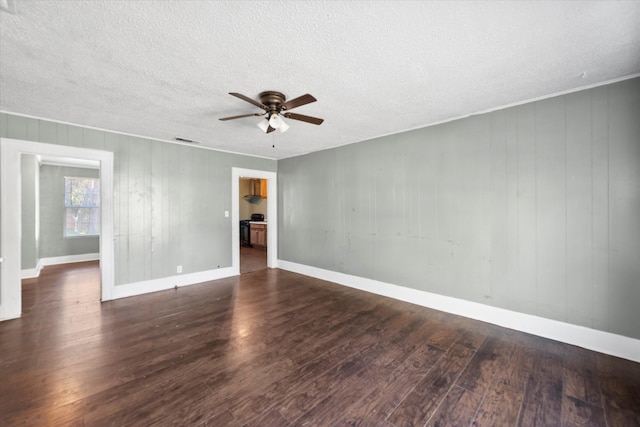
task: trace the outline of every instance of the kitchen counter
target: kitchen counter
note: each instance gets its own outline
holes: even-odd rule
[[[267,221],[249,221],[251,225],[252,224],[258,224],[267,225]]]

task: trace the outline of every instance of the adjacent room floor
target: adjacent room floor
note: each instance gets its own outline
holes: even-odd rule
[[[241,274],[244,274],[268,268],[267,267],[267,251],[266,247],[252,246],[253,247],[240,246],[240,270]]]
[[[44,268],[39,279],[23,281],[23,318],[0,323],[0,425],[68,425],[355,426],[480,425],[563,426],[640,426],[640,364],[383,297],[277,269],[259,269],[243,276],[103,303],[99,299],[99,269],[96,262]]]

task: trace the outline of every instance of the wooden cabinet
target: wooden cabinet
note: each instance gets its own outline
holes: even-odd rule
[[[267,224],[251,223],[250,226],[250,241],[252,245],[257,246],[262,246],[267,247]]]

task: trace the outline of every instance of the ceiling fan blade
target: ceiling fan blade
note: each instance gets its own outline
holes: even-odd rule
[[[247,117],[254,116],[261,116],[264,114],[260,113],[256,113],[252,114],[247,114],[235,116],[228,117],[218,119],[224,121],[230,120]]]
[[[269,126],[266,132],[267,133],[269,133],[275,131],[276,129],[270,126]]]
[[[229,94],[245,101],[265,110],[268,110],[268,107],[259,102],[239,93],[231,92]]]
[[[288,101],[281,105],[283,110],[288,110],[304,105],[317,101],[316,98],[309,94],[306,94]]]
[[[283,113],[284,117],[295,120],[303,121],[309,123],[317,125],[319,125],[323,123],[324,119],[309,116],[293,113]]]

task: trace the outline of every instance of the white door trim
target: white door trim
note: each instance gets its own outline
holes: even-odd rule
[[[272,172],[232,167],[232,213],[231,217],[232,223],[232,268],[235,275],[240,274],[239,213],[239,178],[244,177],[267,179],[268,183],[267,193],[268,197],[267,204],[267,266],[270,268],[277,268],[278,256],[277,223],[278,225],[277,208],[277,172]]]
[[[101,196],[101,226],[100,249],[101,285],[101,301],[113,300],[114,288],[114,272],[113,177],[113,153],[99,150],[4,138],[0,138],[0,248],[3,261],[0,265],[0,320],[21,317],[21,196],[20,159],[21,154],[44,155],[58,157],[91,160],[100,162]]]

